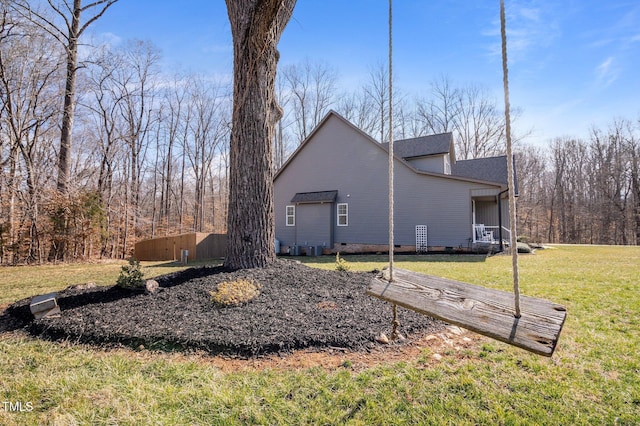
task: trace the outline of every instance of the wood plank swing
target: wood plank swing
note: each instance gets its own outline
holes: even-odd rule
[[[520,296],[516,228],[516,208],[514,195],[509,191],[510,223],[511,230],[510,245],[513,258],[513,293],[492,289],[448,279],[393,268],[393,179],[392,56],[392,0],[389,0],[389,267],[373,279],[367,289],[367,294],[393,303],[393,336],[397,336],[398,321],[397,316],[397,305],[447,322],[543,356],[553,356],[566,316],[566,307],[544,299]],[[507,159],[512,158],[510,122],[504,0],[500,0],[500,9],[507,146]],[[514,188],[513,161],[507,161],[509,186]]]

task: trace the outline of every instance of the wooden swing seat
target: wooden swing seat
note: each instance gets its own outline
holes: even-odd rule
[[[395,268],[393,272],[394,278],[393,282],[388,282],[388,271],[384,271],[372,280],[367,290],[367,294],[415,311],[541,355],[551,357],[554,351],[566,317],[566,308],[547,300],[524,296],[520,297],[521,318],[514,317],[514,294],[507,292]]]

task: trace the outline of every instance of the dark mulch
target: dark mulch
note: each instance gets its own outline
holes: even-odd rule
[[[365,294],[365,289],[372,277],[372,273],[337,272],[315,269],[289,260],[278,260],[271,268],[230,271],[220,267],[195,268],[157,278],[161,288],[153,295],[122,289],[114,286],[85,289],[68,289],[58,293],[58,300],[62,313],[59,317],[34,320],[29,310],[30,299],[21,300],[6,309],[3,328],[21,328],[34,335],[44,338],[94,344],[104,346],[123,345],[168,350],[203,350],[209,353],[246,357],[270,353],[287,353],[295,349],[338,347],[353,350],[368,350],[377,344],[374,338],[382,332],[389,334],[391,327],[391,308],[389,304]],[[238,307],[220,307],[211,302],[210,291],[216,289],[218,283],[247,277],[262,285],[258,298]],[[402,334],[409,335],[420,332],[433,332],[444,327],[439,321],[399,308]]]

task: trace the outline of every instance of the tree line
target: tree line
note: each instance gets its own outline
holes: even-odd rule
[[[520,183],[519,216],[519,233],[537,241],[565,243],[637,245],[640,241],[640,120],[614,119],[606,129],[591,128],[588,140],[565,137],[554,138],[546,148],[521,147],[517,159]]]
[[[0,20],[0,261],[4,264],[97,258],[128,258],[137,240],[187,232],[226,232],[232,89],[230,82],[195,73],[174,73],[160,68],[161,52],[150,42],[131,40],[116,46],[91,42],[86,33],[76,59],[73,96],[69,98],[69,34],[74,12],[83,2],[67,0],[68,9],[20,9],[28,2],[1,2]],[[636,244],[640,241],[639,122],[618,119],[607,129],[593,129],[589,141],[559,137],[544,148],[526,145],[526,128],[515,135],[519,184],[519,233],[538,241],[578,243]],[[388,76],[385,66],[373,65],[363,85],[348,91],[340,89],[338,71],[323,62],[306,60],[296,64],[280,64],[276,82],[277,101],[283,110],[274,135],[274,167],[279,167],[332,108],[380,142],[387,140]],[[417,97],[394,86],[394,139],[453,131],[458,160],[504,154],[504,113],[489,92],[477,84],[460,85],[443,76],[435,79]],[[90,3],[101,8],[81,22],[79,29],[96,19],[115,1]],[[63,136],[70,124],[72,139]]]

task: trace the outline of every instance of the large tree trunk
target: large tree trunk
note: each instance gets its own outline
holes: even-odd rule
[[[292,14],[295,0],[226,0],[232,33],[234,49],[234,101],[230,147],[230,175],[228,229],[228,244],[225,265],[232,269],[265,267],[275,259],[275,241],[273,195],[273,164],[272,147],[275,125],[283,114],[276,101],[275,90],[275,80],[278,57],[277,46],[280,36]]]
[[[67,195],[69,191],[71,165],[72,135],[75,105],[75,100],[78,40],[81,8],[81,0],[74,0],[74,5],[70,27],[69,27],[67,51],[66,76],[63,114],[62,116],[60,146],[58,157],[57,191],[62,195]],[[64,209],[60,209],[56,212],[58,216],[54,222],[54,236],[49,255],[49,261],[63,260],[68,250],[66,246],[67,227],[68,221]]]
[[[71,25],[67,36],[68,44],[66,47],[67,53],[65,94],[64,97],[64,106],[61,127],[61,131],[60,148],[58,158],[57,190],[62,194],[67,194],[69,189],[68,187],[70,179],[70,160],[72,145],[72,132],[74,115],[75,103],[76,80],[78,41],[80,28],[81,0],[74,0],[73,12],[71,19]]]

